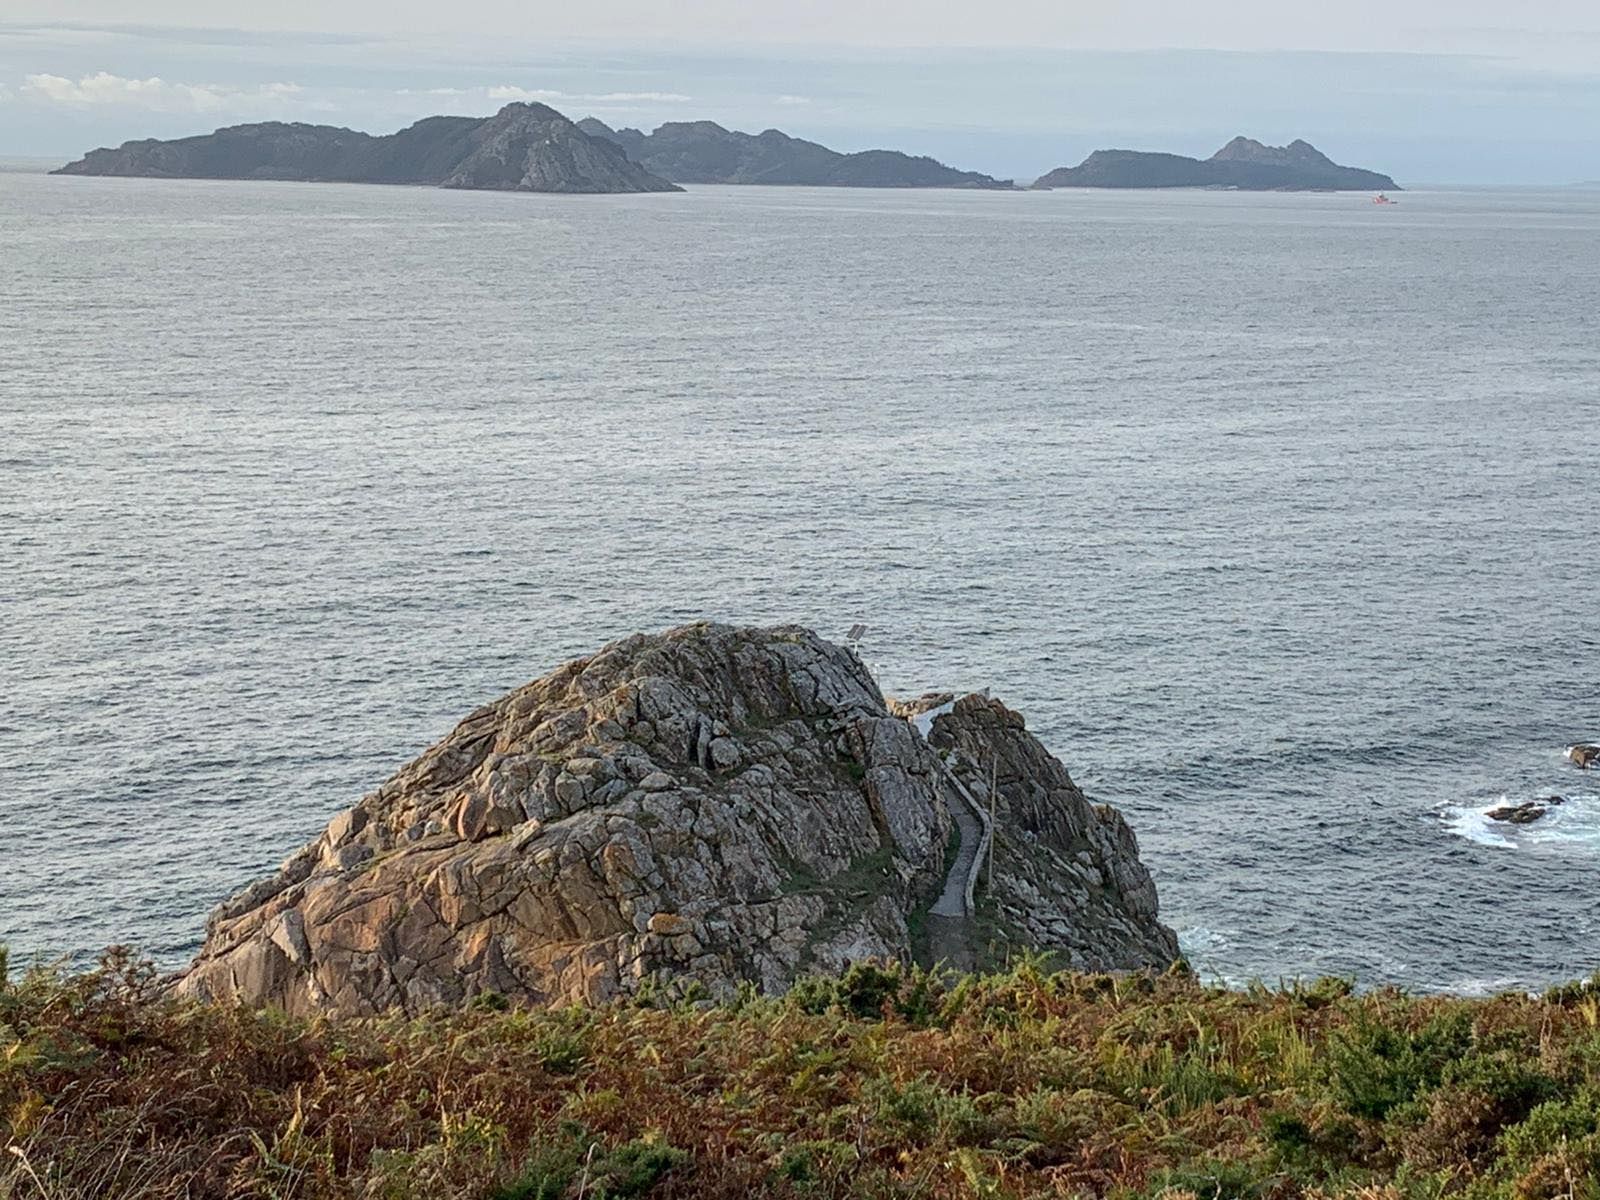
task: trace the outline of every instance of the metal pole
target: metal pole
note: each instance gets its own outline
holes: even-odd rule
[[[995,835],[995,812],[997,785],[997,761],[992,758],[989,797],[990,837],[989,839],[987,871],[987,888],[992,894],[993,888],[993,871]]]

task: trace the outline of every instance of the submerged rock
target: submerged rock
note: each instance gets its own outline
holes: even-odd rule
[[[1519,825],[1526,825],[1543,818],[1549,812],[1544,802],[1536,801],[1526,801],[1517,804],[1501,806],[1490,810],[1485,814],[1489,819]]]
[[[446,738],[331,823],[319,838],[213,912],[202,952],[175,984],[182,994],[353,1014],[454,1003],[490,990],[533,1004],[600,1001],[637,992],[652,978],[670,988],[693,981],[722,996],[748,981],[776,993],[806,970],[836,970],[854,959],[912,957],[914,930],[943,885],[952,824],[936,754],[907,720],[894,716],[857,656],[797,626],[750,630],[703,624],[621,640],[477,710]],[[1090,806],[1020,722],[995,734],[967,698],[935,726],[951,738],[990,739],[1006,753],[996,896],[1029,912],[997,926],[1003,939],[1064,950],[1073,962],[1102,968],[1163,966],[1177,955],[1173,935],[1156,921],[1156,894],[1121,816]]]
[[[1491,820],[1520,825],[1530,824],[1546,816],[1550,809],[1563,805],[1567,797],[1560,795],[1548,795],[1541,798],[1502,805],[1484,813]]]

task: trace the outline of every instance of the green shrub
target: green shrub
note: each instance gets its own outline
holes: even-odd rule
[[[814,1016],[820,1016],[829,1011],[838,1001],[838,980],[820,976],[807,976],[796,980],[786,995],[786,1002],[803,1013]]]
[[[880,1077],[868,1082],[863,1092],[864,1098],[875,1105],[877,1120],[886,1127],[895,1138],[920,1142],[926,1140],[934,1127],[936,1119],[936,1093],[925,1081],[918,1079],[899,1086],[888,1078]]]
[[[626,1142],[591,1163],[590,1188],[585,1192],[598,1200],[625,1200],[646,1195],[666,1173],[689,1162],[690,1155],[653,1137]]]
[[[1344,1108],[1355,1115],[1380,1121],[1395,1109],[1438,1085],[1447,1064],[1467,1053],[1473,1043],[1470,1016],[1464,1012],[1447,1012],[1429,1021],[1417,1034],[1382,1023],[1363,1013],[1350,1028],[1335,1032],[1329,1041],[1327,1053],[1328,1072],[1333,1091]]]
[[[1355,985],[1353,980],[1339,977],[1321,977],[1309,985],[1295,984],[1293,994],[1306,1008],[1314,1010],[1326,1007],[1351,995],[1354,991]]]
[[[1159,1173],[1155,1193],[1187,1192],[1202,1200],[1259,1200],[1268,1195],[1273,1181],[1272,1176],[1249,1163],[1221,1161],[1205,1161],[1190,1166],[1166,1169]]]
[[[780,1179],[800,1185],[816,1183],[830,1177],[853,1174],[858,1166],[856,1149],[846,1143],[829,1139],[803,1141],[786,1149],[781,1156],[774,1173]]]
[[[1570,1143],[1581,1142],[1600,1131],[1600,1095],[1593,1087],[1585,1086],[1568,1098],[1548,1100],[1534,1107],[1523,1120],[1505,1129],[1500,1138],[1500,1147],[1507,1158],[1516,1163],[1529,1163]]]
[[[1295,1159],[1304,1157],[1314,1145],[1314,1135],[1311,1126],[1301,1117],[1293,1113],[1269,1112],[1263,1120],[1263,1131],[1269,1145],[1281,1159]]]
[[[581,1128],[568,1122],[555,1142],[535,1146],[513,1180],[492,1192],[492,1200],[562,1200],[577,1187],[589,1200],[625,1200],[646,1195],[666,1173],[689,1162],[689,1155],[653,1136],[628,1141],[608,1150]]]
[[[870,962],[852,963],[839,978],[814,976],[804,977],[796,981],[787,994],[787,1003],[809,1014],[820,1015],[836,1008],[856,1018],[869,1019],[881,1017],[886,1003],[897,999],[906,976],[898,965],[885,966]],[[912,1010],[926,1016],[932,1009],[931,982],[923,972],[916,972],[910,997]]]
[[[1559,1085],[1538,1067],[1535,1052],[1530,1048],[1519,1051],[1475,1052],[1445,1064],[1440,1076],[1441,1086],[1479,1091],[1492,1099],[1502,1124],[1510,1124],[1522,1120],[1538,1105],[1554,1096]]]

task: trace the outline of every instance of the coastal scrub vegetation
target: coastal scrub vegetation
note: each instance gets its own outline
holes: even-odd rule
[[[598,1200],[628,1197],[1106,1197],[1118,1200],[1287,1200],[1354,1196],[1363,1200],[1600,1200],[1600,991],[1586,985],[1476,999],[1356,991],[1343,981],[1232,990],[1204,985],[1186,971],[1120,978],[1048,972],[1028,959],[1001,973],[952,979],[918,969],[856,965],[840,979],[805,979],[788,995],[528,1011],[487,993],[463,1011],[358,1019],[292,1019],[277,1011],[169,1000],[149,967],[112,951],[97,970],[77,975],[33,968],[0,985],[0,1196],[4,1200],[223,1198],[410,1200]]]

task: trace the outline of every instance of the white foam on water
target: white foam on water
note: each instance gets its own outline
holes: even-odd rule
[[[1444,982],[1439,986],[1438,991],[1453,995],[1476,998],[1493,996],[1505,993],[1521,993],[1536,997],[1538,991],[1529,988],[1525,980],[1510,975],[1493,978],[1462,978]]]
[[[1600,852],[1600,793],[1567,793],[1565,803],[1550,810],[1546,817],[1523,830],[1530,845],[1545,846],[1555,849],[1578,849]]]
[[[1488,814],[1495,809],[1543,799],[1556,794],[1552,789],[1523,795],[1502,794],[1499,798],[1482,806],[1450,805],[1439,810],[1439,818],[1451,833],[1475,844],[1501,849],[1541,849],[1553,851],[1583,850],[1600,853],[1600,795],[1592,793],[1565,793],[1564,803],[1550,806],[1543,817],[1525,826],[1494,820]]]
[[[1201,925],[1193,925],[1176,930],[1180,947],[1186,955],[1199,955],[1227,948],[1231,943],[1226,935]]]
[[[1488,812],[1510,802],[1503,795],[1498,801],[1481,808],[1448,806],[1440,810],[1439,815],[1445,826],[1451,833],[1476,844],[1502,849],[1515,849],[1517,843],[1506,835],[1509,825],[1489,819]]]

